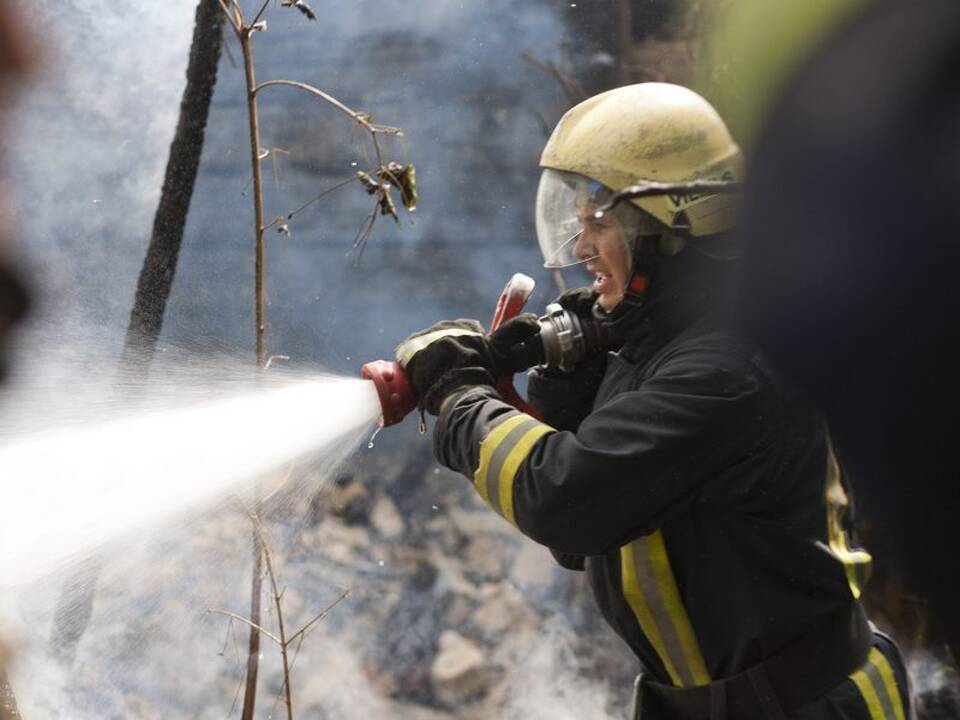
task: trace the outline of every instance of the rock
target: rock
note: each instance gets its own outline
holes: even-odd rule
[[[430,671],[431,682],[435,696],[446,705],[456,706],[475,698],[486,692],[491,680],[491,672],[484,655],[476,645],[455,631],[447,630],[440,635],[438,652],[433,661]]]
[[[442,619],[443,625],[449,627],[459,627],[465,624],[469,619],[477,607],[477,602],[472,598],[462,595],[454,595],[450,601],[450,605]]]
[[[553,582],[557,565],[555,561],[546,548],[531,542],[524,542],[514,556],[514,560],[509,571],[509,577],[517,586],[526,591],[548,589]]]
[[[387,495],[380,495],[374,502],[370,515],[370,521],[374,529],[384,538],[388,540],[395,540],[400,538],[406,533],[406,526],[404,521],[392,500]]]
[[[505,557],[512,554],[512,550],[500,539],[487,535],[480,535],[470,540],[463,554],[464,569],[466,573],[475,576],[481,580],[489,580],[502,578],[505,567]]]
[[[528,625],[534,625],[537,620],[520,594],[514,589],[507,586],[502,586],[497,594],[481,603],[472,617],[472,621],[478,630],[486,637],[498,636],[511,629],[515,630]]]
[[[364,483],[349,475],[338,476],[330,488],[319,492],[314,498],[312,511],[314,523],[320,522],[326,512],[341,518],[349,524],[366,524],[369,520],[371,505],[371,497]]]
[[[431,668],[435,648],[439,642],[440,628],[438,619],[444,612],[443,602],[438,602],[434,588],[436,581],[436,571],[427,562],[423,562],[408,576],[398,599],[377,627],[372,641],[365,651],[363,668],[381,693],[410,702],[428,705],[432,703]]]
[[[489,509],[469,510],[452,507],[448,510],[447,517],[460,533],[468,537],[474,537],[483,533],[514,536],[518,533],[508,522]]]

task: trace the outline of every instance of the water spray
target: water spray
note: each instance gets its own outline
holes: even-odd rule
[[[592,317],[583,317],[564,308],[555,302],[546,307],[545,314],[539,318],[540,332],[513,348],[510,353],[524,366],[531,367],[538,365],[563,371],[572,370],[581,359],[591,353],[615,349],[619,344],[610,331]],[[361,378],[373,381],[381,406],[381,426],[386,427],[398,423],[417,406],[418,400],[408,381],[403,367],[396,361],[377,360],[364,364],[361,369]],[[524,308],[535,286],[534,279],[518,272],[508,282],[500,296],[490,328],[491,334],[504,322],[519,314]],[[497,389],[505,400],[522,411],[539,418],[539,413],[520,396],[513,386],[512,376],[498,378]]]

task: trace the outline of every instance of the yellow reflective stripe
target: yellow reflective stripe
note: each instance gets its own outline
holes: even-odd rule
[[[535,427],[530,428],[520,439],[506,458],[499,474],[499,490],[501,513],[510,523],[516,526],[513,498],[513,481],[520,466],[537,440],[546,434],[553,432],[552,428],[546,425],[538,423]]]
[[[682,681],[665,648],[660,632],[647,604],[644,592],[641,588],[636,568],[634,553],[634,543],[621,547],[621,577],[624,595],[636,618],[645,637],[650,643],[661,660],[674,685],[681,686]]]
[[[858,689],[867,707],[871,720],[905,720],[902,699],[892,670],[887,659],[875,646],[870,652],[867,661],[862,668],[849,676]]]
[[[870,663],[875,666],[883,687],[890,702],[895,720],[905,720],[905,716],[903,708],[903,702],[891,667],[886,657],[878,650],[875,647],[871,653]]]
[[[527,417],[523,414],[517,413],[499,424],[482,439],[480,447],[480,462],[474,476],[474,483],[477,490],[485,502],[490,505],[491,501],[487,479],[490,463],[494,453],[497,448],[514,427],[525,421]]]
[[[864,670],[858,670],[849,677],[854,682],[861,694],[867,706],[870,717],[870,720],[885,720],[883,710],[872,683]]]
[[[850,548],[846,531],[843,528],[843,521],[849,502],[842,484],[840,467],[835,454],[828,434],[827,437],[827,467],[826,490],[828,545],[832,553],[842,564],[853,598],[858,599],[869,577],[872,564],[872,556],[864,550]]]
[[[636,617],[642,631],[660,658],[674,685],[684,687],[704,685],[711,681],[691,623],[682,602],[661,532],[657,532],[639,539],[621,548],[621,580],[625,597]]]
[[[404,368],[416,353],[436,341],[445,337],[470,336],[482,336],[482,333],[464,328],[446,328],[434,331],[409,339],[397,346],[395,353],[398,361]]]
[[[674,577],[661,532],[657,531],[650,538],[651,559],[656,579],[664,602],[675,629],[695,685],[704,685],[710,683],[710,677],[688,616],[679,595],[679,590]]]
[[[553,432],[552,428],[525,414],[517,413],[504,420],[484,437],[480,446],[480,462],[474,476],[474,485],[481,496],[490,507],[510,522],[516,526],[513,498],[513,484],[517,471],[536,441],[545,434]]]

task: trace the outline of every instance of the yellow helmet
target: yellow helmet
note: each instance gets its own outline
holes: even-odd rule
[[[576,229],[576,210],[588,197],[600,197],[588,187],[592,185],[613,192],[642,180],[672,182],[699,179],[740,180],[742,175],[741,153],[720,116],[705,99],[685,87],[664,83],[643,83],[613,89],[585,100],[564,114],[544,148],[540,162],[544,170],[537,196],[537,233],[548,267],[568,264],[570,241]],[[685,237],[707,236],[728,230],[733,225],[735,197],[722,195],[668,195],[635,199],[631,202],[664,226]]]

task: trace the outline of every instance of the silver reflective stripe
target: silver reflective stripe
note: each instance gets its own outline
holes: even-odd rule
[[[416,353],[436,341],[445,337],[472,336],[482,336],[482,333],[468,329],[451,327],[434,331],[409,339],[398,345],[395,352],[398,361],[404,368]]]
[[[506,436],[498,443],[490,458],[486,478],[486,494],[493,509],[502,516],[506,514],[500,499],[500,492],[501,474],[505,462],[510,454],[528,431],[542,423],[527,415],[523,420],[510,429]]]
[[[648,551],[635,552],[633,556],[639,584],[648,602],[648,606],[659,631],[666,651],[682,680],[682,686],[687,687],[695,685],[693,675],[684,657],[679,639],[666,607],[661,598],[654,576],[653,569]],[[646,542],[647,538],[642,539]]]
[[[865,673],[870,679],[876,692],[883,711],[883,717],[894,720],[895,716],[893,708],[893,704],[882,679],[879,670],[877,666],[871,662],[864,669]]]
[[[849,676],[858,689],[868,710],[870,720],[906,720],[903,702],[893,671],[887,659],[880,650],[875,647],[870,650],[867,662],[858,670]]]
[[[657,654],[675,687],[687,687],[706,685],[711,681],[700,648],[679,592],[661,532],[657,531],[621,548],[621,579],[625,599],[633,611],[642,632]]]
[[[483,499],[499,514],[512,524],[516,525],[513,501],[513,483],[519,469],[539,439],[549,433],[554,432],[553,428],[525,414],[515,413],[499,421],[482,439],[479,449],[479,464],[474,476],[474,484]]]

